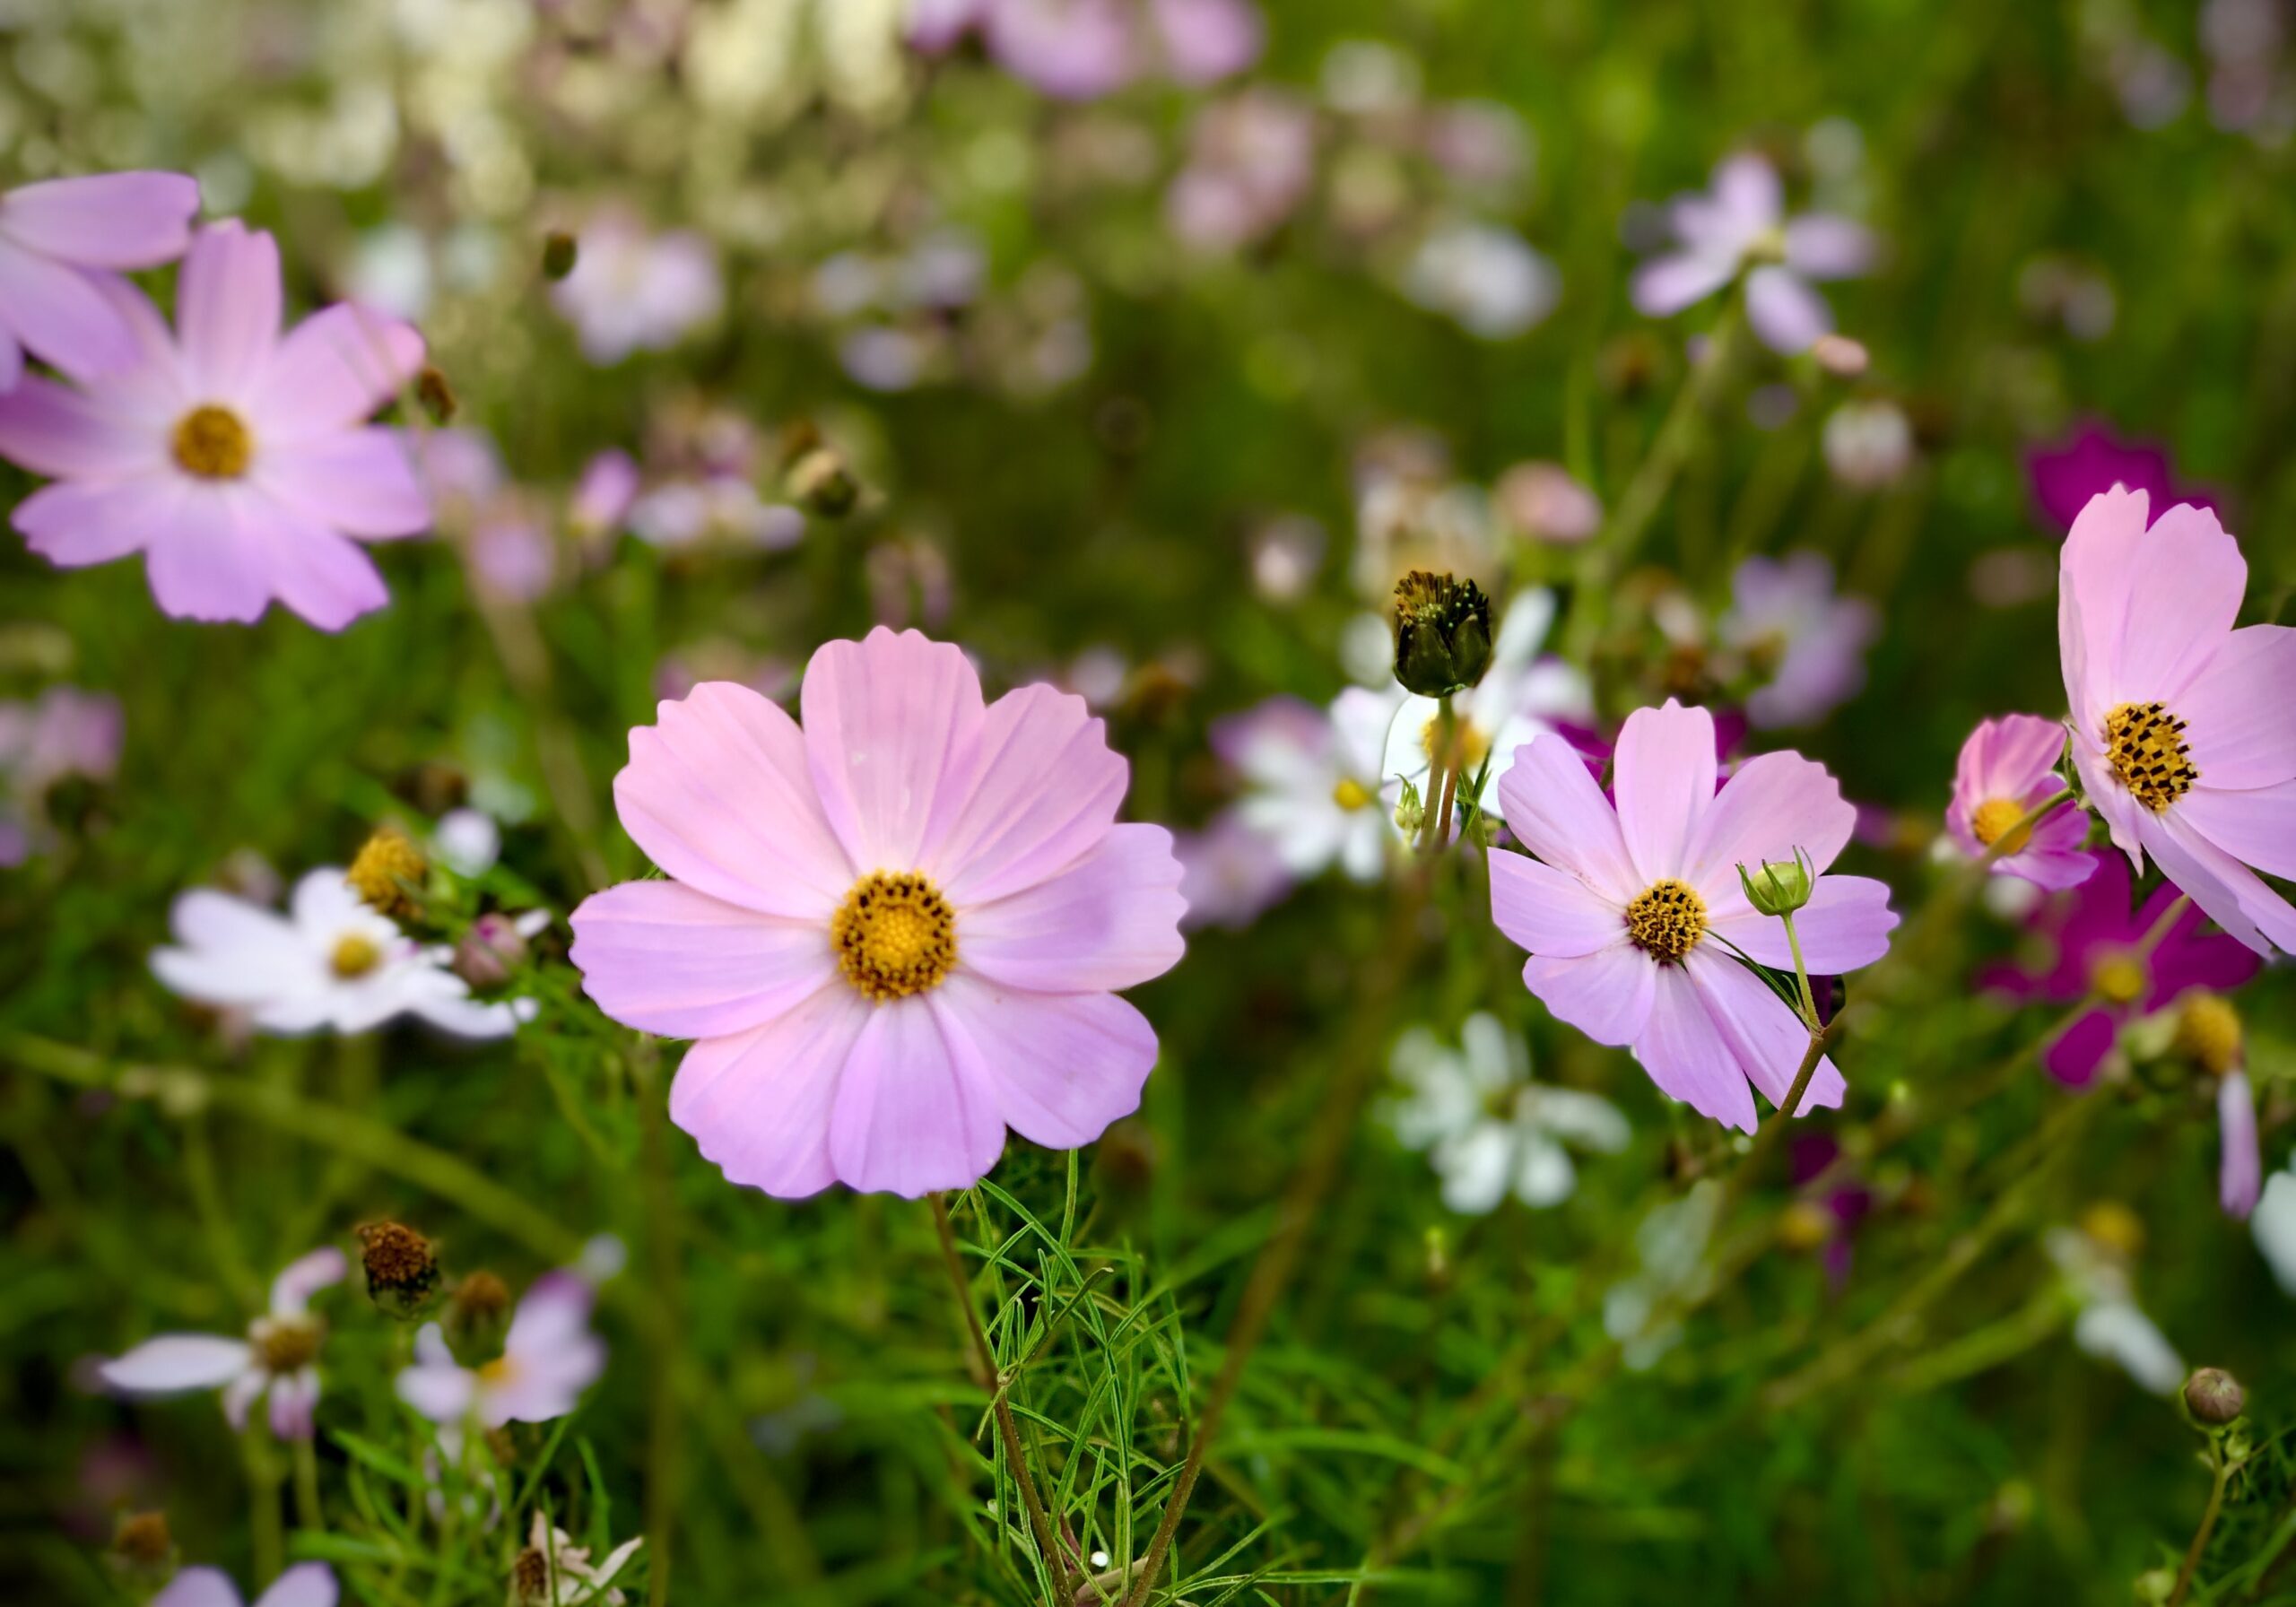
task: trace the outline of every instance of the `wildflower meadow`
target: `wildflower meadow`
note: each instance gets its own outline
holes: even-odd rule
[[[2296,5],[2283,0],[1592,4],[1408,0],[0,0],[0,1599],[43,1607],[1240,1607],[1244,1604],[2296,1604]]]

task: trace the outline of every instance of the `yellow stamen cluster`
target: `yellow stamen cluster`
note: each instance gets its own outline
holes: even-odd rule
[[[932,882],[918,873],[872,872],[855,884],[831,919],[831,936],[840,970],[856,989],[877,1003],[884,1003],[929,990],[944,980],[957,961],[954,914]]]
[[[2118,777],[2140,804],[2157,814],[2164,810],[2195,785],[2199,772],[2190,761],[2188,744],[2181,738],[2187,723],[2168,712],[2160,702],[2119,704],[2107,715],[2104,733],[2108,759]]]
[[[428,871],[427,861],[419,847],[397,827],[387,824],[378,827],[361,847],[346,874],[346,880],[369,906],[387,915],[401,916],[414,913],[417,897]]]
[[[1997,797],[1986,800],[1972,812],[1971,830],[1980,844],[1988,848],[2000,845],[2005,854],[2013,854],[2023,848],[2031,838],[2031,827],[2018,829],[2027,812],[2015,799]]]
[[[239,479],[248,471],[253,454],[253,437],[245,423],[232,411],[213,404],[203,404],[183,416],[174,427],[170,446],[176,463],[187,473],[204,479]]]
[[[308,1316],[263,1317],[250,1326],[250,1340],[265,1370],[274,1374],[292,1373],[311,1363],[317,1356],[324,1331],[317,1320]]]
[[[336,977],[344,980],[355,979],[373,970],[382,959],[380,950],[371,940],[359,934],[347,934],[337,941],[330,957],[330,968]]]
[[[1460,767],[1470,782],[1490,751],[1491,738],[1472,721],[1461,716],[1456,719],[1451,741]],[[1420,744],[1431,765],[1439,767],[1440,756],[1436,750],[1441,741],[1440,718],[1429,719],[1422,729]]]
[[[2242,1044],[2242,1027],[2238,1012],[2230,1002],[2218,994],[2197,990],[2185,996],[2179,1011],[2175,1040],[2178,1050],[2210,1074],[2222,1077],[2239,1064]]]
[[[1361,784],[1352,777],[1342,777],[1334,786],[1332,795],[1334,803],[1343,810],[1352,812],[1368,806],[1373,800],[1373,794]]]
[[[1661,963],[1680,963],[1696,945],[1706,932],[1708,922],[1707,908],[1699,892],[1683,882],[1671,878],[1659,881],[1630,903],[1625,911],[1629,939]]]
[[[499,1387],[510,1382],[517,1375],[517,1369],[510,1356],[504,1354],[483,1364],[474,1369],[481,1383],[489,1387]]]

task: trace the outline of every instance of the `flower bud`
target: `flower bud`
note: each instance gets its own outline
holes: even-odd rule
[[[526,941],[511,917],[498,911],[481,915],[471,925],[457,945],[452,968],[456,974],[476,989],[502,986],[527,960],[529,951]]]
[[[161,1510],[122,1512],[117,1519],[109,1552],[115,1563],[124,1570],[137,1577],[157,1577],[168,1572],[176,1558],[176,1547],[166,1515]]]
[[[465,1339],[492,1333],[506,1320],[511,1305],[510,1292],[502,1279],[490,1271],[479,1269],[460,1279],[448,1302],[445,1313],[447,1326],[457,1338]]]
[[[2183,1401],[2194,1419],[2203,1424],[2218,1428],[2238,1420],[2246,1408],[2245,1390],[2230,1374],[2219,1368],[2203,1368],[2194,1372],[2184,1385]]]
[[[1398,582],[1396,590],[1396,676],[1408,691],[1422,696],[1441,698],[1479,683],[1493,653],[1490,600],[1475,582],[1415,570]]]
[[[448,424],[458,411],[459,402],[443,372],[434,366],[425,364],[416,376],[415,389],[417,400],[432,423],[440,426]]]
[[[2220,994],[2196,989],[2185,995],[2177,1019],[2174,1043],[2178,1051],[2205,1072],[2219,1077],[2229,1074],[2240,1064],[2243,1035],[2239,1015],[2234,1006]]]
[[[1796,846],[1792,862],[1763,862],[1759,874],[1750,873],[1742,863],[1737,867],[1744,892],[1756,911],[1768,916],[1779,916],[1802,908],[1809,902],[1816,878],[1813,864],[1807,862],[1803,850]]]
[[[564,280],[574,270],[578,258],[578,245],[573,236],[563,231],[552,231],[544,238],[542,257],[542,270],[545,278],[554,282]]]
[[[401,1223],[387,1221],[360,1226],[355,1231],[362,1246],[362,1264],[370,1298],[382,1308],[402,1317],[413,1316],[429,1301],[439,1281],[439,1269],[434,1247],[425,1237]]]
[[[796,458],[787,470],[784,483],[790,497],[811,511],[826,517],[839,518],[851,511],[859,496],[859,486],[839,454],[827,447],[815,447]]]
[[[399,918],[415,912],[429,865],[420,848],[396,825],[387,823],[378,828],[358,851],[345,878],[369,906],[386,915]]]

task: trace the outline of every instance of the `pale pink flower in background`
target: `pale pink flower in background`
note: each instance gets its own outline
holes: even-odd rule
[[[637,351],[666,351],[696,328],[716,319],[723,308],[723,287],[715,249],[705,237],[690,230],[650,233],[633,214],[620,208],[605,208],[595,215],[577,236],[577,260],[570,273],[552,289],[552,299],[560,312],[576,325],[584,355],[596,366],[613,366]]]
[[[2296,909],[2256,874],[2296,875],[2296,629],[2266,624],[2233,629],[2246,590],[2247,563],[2213,512],[2187,504],[2170,508],[2150,524],[2146,494],[2118,488],[2096,496],[2075,521],[2060,555],[2060,647],[2076,764],[2085,794],[2137,871],[2149,853],[2167,877],[2225,931],[2261,954],[2296,950]]]
[[[1383,767],[1389,730],[1405,698],[1399,685],[1385,691],[1354,688],[1342,692],[1326,712],[1294,698],[1279,697],[1214,723],[1209,736],[1214,751],[1241,777],[1243,792],[1232,812],[1237,823],[1259,838],[1282,872],[1299,880],[1314,876],[1335,864],[1358,882],[1376,880],[1385,873],[1390,843],[1401,841],[1391,814],[1399,789],[1390,785]]]
[[[1645,262],[1634,274],[1631,292],[1637,309],[1652,317],[1669,317],[1721,290],[1744,273],[1748,321],[1765,343],[1788,355],[1805,351],[1833,327],[1831,308],[1808,282],[1858,276],[1870,269],[1875,255],[1874,239],[1863,225],[1829,213],[1785,217],[1782,186],[1776,169],[1761,156],[1742,153],[1718,165],[1709,191],[1676,196],[1668,212],[1677,249]]]
[[[278,1274],[272,1287],[267,1312],[249,1324],[245,1340],[207,1334],[171,1334],[158,1336],[98,1367],[98,1375],[106,1387],[129,1397],[163,1396],[204,1389],[221,1389],[225,1414],[235,1430],[244,1429],[251,1407],[268,1394],[268,1421],[273,1434],[283,1438],[311,1438],[320,1385],[316,1362],[325,1333],[324,1325],[308,1310],[311,1296],[343,1281],[348,1266],[341,1250],[326,1246],[299,1258]]]
[[[1752,1132],[1757,1120],[1750,1083],[1776,1106],[1786,1098],[1807,1046],[1808,1033],[1794,1011],[1724,945],[1732,945],[1763,966],[1790,973],[1795,962],[1781,921],[1758,914],[1744,898],[1737,866],[1792,860],[1798,850],[1822,873],[1849,841],[1857,813],[1823,768],[1792,752],[1764,753],[1741,764],[1718,791],[1715,729],[1707,710],[1669,703],[1630,714],[1617,743],[1613,805],[1567,741],[1542,736],[1519,754],[1500,792],[1509,830],[1536,856],[1496,852],[1490,856],[1493,918],[1504,934],[1530,952],[1524,983],[1555,1016],[1601,1044],[1629,1047],[1661,1091],[1726,1125]],[[1896,921],[1883,883],[1855,876],[1821,876],[1795,925],[1811,973],[1842,974],[1881,958]],[[1829,1058],[1821,1061],[1796,1113],[1841,1104],[1846,1085]]]
[[[309,872],[295,887],[286,914],[213,889],[193,889],[176,899],[170,924],[178,946],[159,948],[150,956],[152,971],[169,989],[206,1005],[243,1012],[264,1032],[290,1035],[328,1029],[343,1035],[370,1031],[404,1013],[456,1036],[483,1038],[508,1036],[535,1010],[531,1000],[486,1003],[471,998],[468,986],[450,970],[451,948],[422,946],[361,899],[340,868],[326,867]]]
[[[631,760],[614,784],[622,824],[669,879],[633,882],[590,897],[574,914],[574,958],[588,994],[615,1021],[666,1036],[695,1038],[671,1088],[670,1114],[731,1180],[794,1198],[838,1183],[909,1195],[971,1186],[997,1161],[1009,1127],[1041,1145],[1074,1149],[1134,1108],[1158,1052],[1153,1029],[1115,992],[1161,974],[1181,957],[1179,867],[1162,827],[1115,823],[1129,770],[1081,699],[1034,685],[985,705],[975,669],[956,647],[879,628],[861,642],[831,641],[814,652],[801,686],[803,725],[748,688],[708,682],[631,734]]]
[[[346,304],[326,308],[282,337],[280,259],[272,236],[227,222],[201,230],[181,270],[177,294],[180,334],[173,336],[149,301],[125,281],[105,281],[104,294],[135,334],[137,361],[73,389],[30,377],[0,400],[0,454],[56,481],[17,506],[11,519],[36,552],[67,569],[145,552],[150,586],[161,610],[180,619],[253,621],[276,599],[319,628],[335,630],[387,600],[382,578],[358,542],[418,534],[431,522],[422,488],[395,433],[362,421],[413,377],[423,356],[422,339],[408,326]]]
[[[1175,834],[1174,852],[1183,869],[1179,889],[1187,907],[1184,930],[1210,925],[1236,929],[1246,928],[1289,891],[1293,882],[1272,841],[1244,824],[1232,809],[1217,816],[1201,832]]]
[[[335,1607],[339,1594],[338,1581],[329,1566],[321,1562],[302,1562],[285,1568],[257,1601],[253,1607]],[[242,1599],[234,1583],[222,1571],[207,1566],[182,1568],[152,1602],[150,1607],[241,1607]]]
[[[1975,860],[2001,841],[2031,809],[2065,790],[2066,782],[2057,770],[2068,734],[2062,724],[2033,715],[2013,714],[1981,721],[1966,741],[1960,753],[1953,795],[1945,818],[1948,829],[1963,852]],[[1991,867],[1995,873],[2016,876],[2057,891],[2084,882],[2095,869],[2096,858],[2083,849],[2089,818],[2078,808],[2062,805],[2026,831]]]
[[[1448,316],[1471,334],[1488,341],[1512,339],[1545,319],[1561,297],[1561,279],[1552,263],[1515,231],[1495,224],[1463,218],[1438,224],[1424,236],[1404,269],[1402,287],[1406,298],[1425,309]]]
[[[1283,224],[1305,195],[1314,178],[1315,125],[1312,108],[1281,91],[1255,86],[1198,111],[1191,131],[1188,162],[1174,178],[1165,195],[1165,217],[1173,232],[1188,244],[1206,250],[1229,251],[1262,239]]]
[[[568,514],[570,525],[578,538],[588,542],[613,535],[619,530],[639,491],[639,471],[630,455],[616,447],[596,453],[586,465],[569,502]]]
[[[1526,536],[1559,545],[1573,545],[1592,538],[1600,530],[1604,509],[1596,494],[1559,465],[1537,460],[1514,465],[1502,473],[1493,490],[1494,503],[1508,524]]]
[[[26,350],[81,381],[134,365],[139,355],[135,332],[100,279],[113,273],[156,266],[180,257],[191,244],[190,225],[199,208],[198,186],[188,177],[161,172],[127,172],[38,182],[0,194],[0,394],[12,390],[22,376]]]
[[[473,1369],[457,1364],[437,1322],[426,1324],[416,1334],[413,1363],[398,1373],[395,1385],[399,1397],[422,1415],[444,1427],[457,1428],[467,1420],[489,1429],[511,1422],[547,1422],[574,1411],[582,1394],[604,1372],[607,1349],[588,1325],[595,1292],[590,1283],[570,1271],[557,1271],[537,1279],[515,1307],[500,1357]]]
[[[1819,553],[1800,551],[1781,561],[1760,555],[1744,560],[1733,576],[1733,606],[1718,623],[1722,640],[1743,652],[1768,682],[1747,698],[1746,711],[1753,725],[1764,729],[1813,725],[1862,689],[1866,680],[1865,654],[1880,634],[1879,612],[1867,599],[1837,595],[1831,562]]]
[[[803,513],[787,504],[767,502],[746,475],[722,472],[697,479],[679,478],[664,482],[636,496],[625,511],[624,521],[630,532],[650,545],[665,550],[684,549],[714,541],[767,551],[787,550],[802,539],[806,526]]]
[[[68,685],[46,689],[36,700],[0,702],[0,867],[22,864],[35,850],[53,844],[55,832],[47,814],[48,794],[61,781],[78,777],[106,780],[115,772],[123,743],[123,724],[118,701],[108,694],[88,692]]]
[[[933,53],[945,52],[977,30],[996,63],[1047,95],[1071,100],[1092,100],[1123,87],[1158,64],[1175,83],[1201,86],[1245,69],[1257,60],[1264,42],[1264,20],[1251,0],[911,0],[906,37],[913,47]]]
[[[1257,59],[1265,45],[1265,20],[1252,0],[1148,0],[1147,13],[1168,74],[1175,82],[1197,87],[1248,69]]]
[[[2226,1214],[2246,1221],[2257,1205],[2262,1186],[2260,1148],[2253,1090],[2244,1069],[2235,1066],[2220,1078],[2218,1090],[2221,1152],[2219,1188],[2220,1206]]]

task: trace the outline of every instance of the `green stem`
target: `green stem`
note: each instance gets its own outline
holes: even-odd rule
[[[642,1038],[633,1052],[631,1070],[640,1123],[641,1186],[648,1236],[648,1265],[653,1299],[663,1320],[650,1328],[648,1336],[657,1351],[649,1382],[649,1424],[645,1521],[648,1533],[649,1600],[653,1607],[666,1607],[669,1597],[675,1518],[679,1505],[682,1437],[674,1353],[667,1350],[683,1330],[675,1200],[670,1179],[662,1105],[656,1084],[656,1049],[652,1038]]]
[[[298,1437],[292,1443],[292,1460],[298,1525],[303,1529],[318,1533],[325,1528],[314,1441],[310,1438]]]
[[[242,1462],[248,1489],[252,1550],[257,1579],[266,1583],[276,1578],[285,1565],[281,1504],[282,1473],[269,1432],[265,1412],[259,1407],[251,1411],[241,1436]]]
[[[1795,1093],[1789,1097],[1784,1114],[1791,1116],[1800,1091],[1815,1063],[1816,1038],[1822,1030],[1792,912],[1787,910],[1780,916],[1794,960],[1804,1023],[1813,1038],[1813,1053],[1805,1063],[1802,1075],[1795,1085]]]
[[[2181,1607],[2191,1589],[2197,1569],[2220,1515],[2233,1468],[2220,1445],[2212,1446],[2214,1474],[2211,1495],[2199,1524],[2182,1563],[2166,1607]]]

